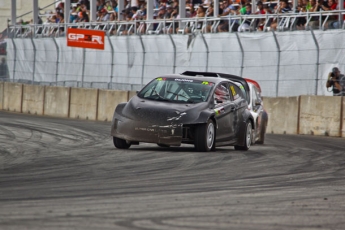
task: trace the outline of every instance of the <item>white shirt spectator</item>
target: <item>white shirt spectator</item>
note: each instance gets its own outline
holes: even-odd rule
[[[139,4],[138,0],[131,0],[131,7],[139,7]]]

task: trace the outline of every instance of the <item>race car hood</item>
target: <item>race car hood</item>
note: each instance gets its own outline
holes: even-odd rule
[[[178,123],[189,123],[198,118],[201,111],[208,107],[208,102],[203,102],[194,104],[192,103],[173,103],[162,101],[150,100],[139,98],[138,96],[134,96],[124,107],[122,111],[122,115],[132,120],[139,121],[149,124],[163,125],[167,124]]]

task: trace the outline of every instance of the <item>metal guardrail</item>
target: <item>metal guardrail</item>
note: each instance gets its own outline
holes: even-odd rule
[[[305,29],[308,29],[311,21],[316,21],[318,25],[313,24],[314,30],[327,30],[327,24],[332,17],[337,17],[341,29],[345,29],[344,17],[345,11],[321,11],[319,12],[291,13],[279,14],[251,15],[231,15],[223,17],[188,18],[169,20],[156,20],[134,21],[119,21],[97,22],[70,23],[62,24],[57,24],[53,23],[47,24],[25,25],[8,26],[8,33],[11,38],[23,38],[56,37],[65,36],[65,31],[69,28],[78,28],[98,30],[104,30],[108,36],[155,34],[182,34],[198,32],[203,33],[217,33],[219,25],[226,22],[228,26],[228,32],[235,32],[235,25],[240,28],[239,32],[250,32],[258,30],[260,20],[265,22],[262,26],[262,31],[266,32],[270,30],[270,23],[275,22],[277,31],[296,30],[296,23],[299,18],[305,18],[306,22]],[[243,27],[245,23],[250,26]]]

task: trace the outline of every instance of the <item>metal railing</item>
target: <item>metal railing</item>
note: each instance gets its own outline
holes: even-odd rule
[[[47,24],[29,25],[17,25],[8,27],[8,33],[11,38],[26,38],[31,37],[35,38],[42,37],[56,37],[65,36],[65,31],[69,28],[78,28],[98,30],[104,30],[109,36],[155,34],[182,34],[199,32],[202,33],[217,33],[219,25],[225,22],[228,26],[228,32],[249,32],[258,31],[259,27],[259,21],[263,21],[262,30],[264,32],[271,30],[270,25],[276,23],[276,31],[296,30],[296,24],[299,18],[306,18],[305,29],[308,29],[312,21],[317,22],[312,25],[314,30],[324,30],[328,29],[327,24],[332,17],[336,17],[340,28],[344,29],[345,25],[344,20],[345,11],[321,11],[319,12],[289,13],[279,14],[249,15],[231,15],[224,17],[185,18],[181,19],[165,20],[116,21],[100,22],[92,22],[56,24],[52,23]],[[244,24],[250,25],[243,28]],[[236,26],[241,29],[235,30]]]

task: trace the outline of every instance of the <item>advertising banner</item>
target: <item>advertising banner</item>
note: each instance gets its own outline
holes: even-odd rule
[[[105,32],[100,30],[76,29],[78,28],[68,28],[67,35],[67,46],[84,48],[99,49],[104,50],[105,44],[104,46],[105,36]]]

